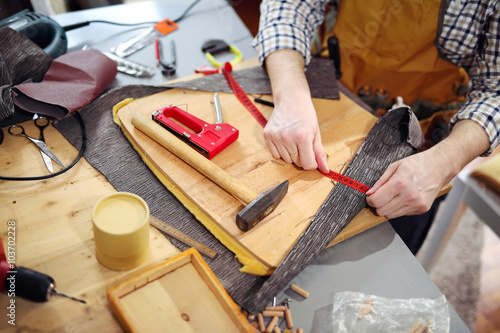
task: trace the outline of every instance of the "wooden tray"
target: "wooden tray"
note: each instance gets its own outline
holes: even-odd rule
[[[115,315],[126,332],[160,332],[164,333],[193,332],[248,332],[252,329],[239,307],[230,297],[214,275],[197,250],[192,248],[108,290],[107,295],[108,301]]]
[[[219,239],[232,251],[244,265],[241,271],[261,275],[270,274],[279,264],[308,225],[334,185],[332,181],[316,171],[305,171],[282,161],[273,159],[266,146],[263,137],[263,129],[233,94],[219,93],[224,121],[240,130],[239,139],[216,156],[211,161],[247,185],[258,194],[286,180],[291,181],[288,193],[274,213],[248,232],[239,231],[235,223],[235,216],[243,208],[243,204],[134,127],[131,123],[131,118],[137,112],[149,114],[168,105],[188,104],[187,111],[210,123],[215,123],[215,114],[211,103],[214,93],[179,89],[172,89],[167,91],[131,101],[125,101],[115,108],[115,119],[121,126],[124,133],[148,165],[173,194]],[[355,153],[378,118],[342,95],[339,101],[317,99],[313,101],[318,114],[324,147],[329,155],[329,168],[335,171],[342,171]],[[333,242],[338,242],[385,221],[384,217],[375,216],[369,209],[364,209]],[[257,105],[267,120],[272,112],[271,107]],[[259,96],[270,100],[270,96]]]

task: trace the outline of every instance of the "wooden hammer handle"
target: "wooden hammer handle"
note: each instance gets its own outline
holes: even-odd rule
[[[132,117],[132,124],[138,129],[182,160],[211,180],[236,198],[248,205],[259,195],[243,183],[194,150],[181,140],[167,130],[162,127],[151,119],[151,115],[138,113]]]

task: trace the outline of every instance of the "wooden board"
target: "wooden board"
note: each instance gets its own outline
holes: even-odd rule
[[[235,244],[271,270],[278,265],[310,222],[312,218],[334,185],[331,180],[323,176],[317,171],[305,171],[282,161],[273,159],[266,146],[262,135],[263,129],[240,103],[233,94],[219,93],[224,121],[240,130],[239,139],[214,158],[213,162],[244,183],[256,192],[261,193],[285,180],[290,180],[289,192],[283,201],[269,217],[248,232],[239,231],[235,223],[235,216],[243,208],[243,204],[134,127],[130,122],[135,113],[149,114],[170,104],[174,105],[187,104],[187,111],[210,123],[215,123],[215,113],[212,105],[213,93],[178,89],[174,89],[132,101],[119,109],[117,115],[123,131],[144,157],[152,162],[152,167],[161,173],[179,198],[198,218],[208,224],[229,236],[230,242],[223,242],[238,255],[243,264],[246,258],[235,248]],[[315,99],[314,104],[318,114],[323,143],[329,156],[329,169],[340,172],[351,159],[376,121],[376,118],[343,95],[339,101]],[[339,242],[386,220],[373,214],[369,209],[364,209],[334,241]],[[258,105],[264,116],[268,119],[273,108]],[[269,100],[271,96],[259,96]]]
[[[130,332],[246,332],[251,331],[251,327],[237,304],[230,297],[197,251],[192,248],[165,262],[135,276],[108,290],[108,300],[112,309],[125,331]]]

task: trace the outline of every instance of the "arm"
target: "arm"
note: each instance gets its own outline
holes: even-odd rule
[[[281,158],[288,163],[293,163],[307,170],[313,170],[318,168],[326,174],[329,170],[324,149],[322,144],[317,117],[311,98],[308,84],[304,72],[304,59],[301,54],[295,51],[285,49],[273,52],[266,59],[266,66],[270,80],[275,104],[275,108],[264,131],[264,137],[269,150],[275,158]]]
[[[451,2],[446,12],[443,24],[444,28],[439,38],[439,49],[448,60],[468,70],[471,84],[466,103],[451,121],[451,134],[437,145],[421,153],[414,155],[392,164],[367,194],[367,203],[376,208],[378,214],[391,218],[407,215],[421,214],[427,211],[436,197],[440,188],[458,174],[462,168],[479,155],[488,155],[500,142],[500,97],[498,85],[500,81],[500,66],[498,62],[498,49],[500,25],[481,25],[477,22],[497,22],[500,15],[497,2],[480,1],[472,3],[466,2]],[[480,34],[492,38],[486,43],[478,44]],[[466,15],[476,17],[465,26],[462,18]]]
[[[261,12],[259,32],[253,43],[261,64],[267,69],[271,84],[275,106],[274,110],[264,131],[264,137],[269,150],[275,158],[281,158],[288,163],[294,163],[308,170],[319,169],[324,172],[329,171],[326,161],[326,155],[322,146],[317,117],[311,98],[309,88],[305,77],[304,70],[310,59],[310,45],[317,28],[323,19],[324,1],[296,1],[292,0],[281,2],[264,0],[261,4]]]
[[[471,120],[464,120],[456,123],[448,137],[428,150],[403,159],[390,165],[382,176],[367,193],[367,203],[376,209],[378,215],[385,216],[390,219],[405,215],[417,215],[428,211],[442,186],[456,176],[460,170],[475,158],[489,149],[490,145],[488,136],[481,125]]]

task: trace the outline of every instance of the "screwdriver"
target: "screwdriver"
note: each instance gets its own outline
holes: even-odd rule
[[[53,296],[61,296],[86,304],[86,301],[69,296],[58,291],[55,286],[55,282],[53,278],[45,274],[23,267],[17,267],[13,264],[6,261],[2,240],[0,238],[0,291],[6,292],[9,297],[20,297],[35,302],[46,302]]]

